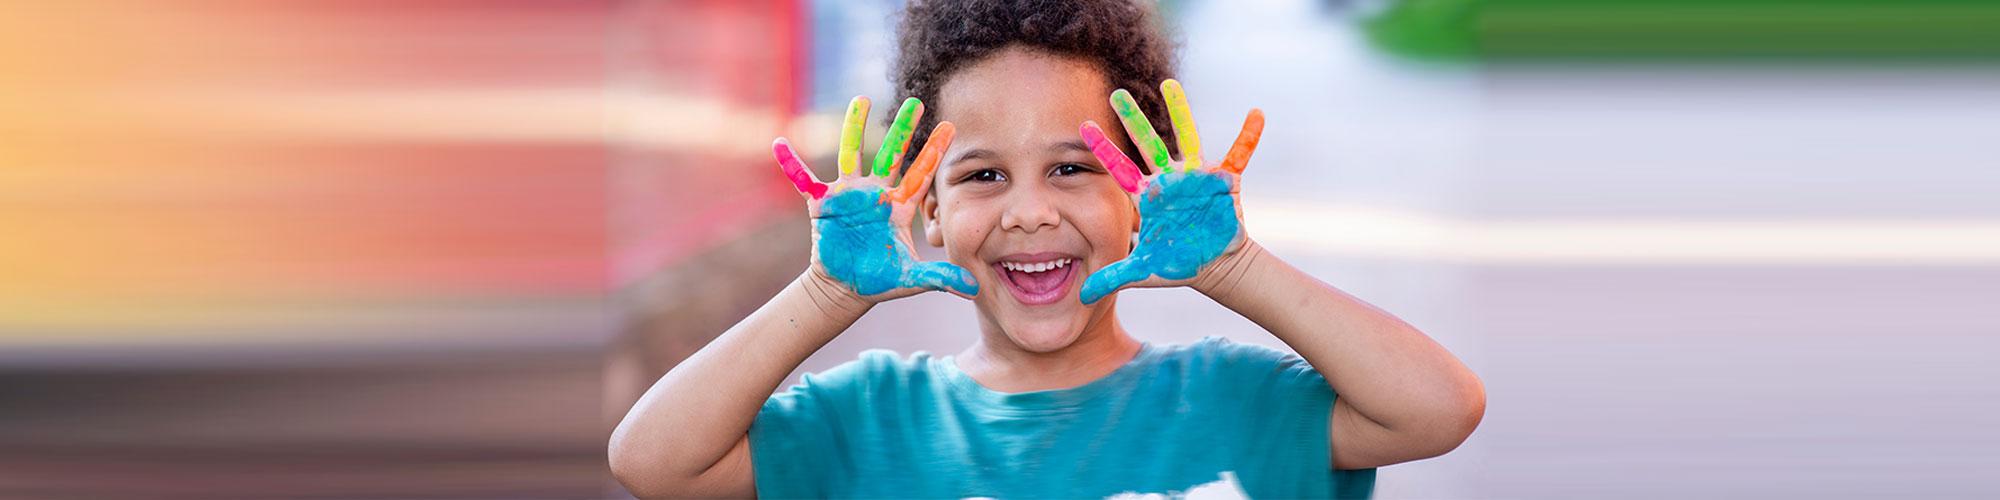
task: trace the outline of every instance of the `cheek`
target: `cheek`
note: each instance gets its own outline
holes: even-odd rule
[[[986,236],[998,222],[998,213],[981,204],[959,202],[953,201],[940,207],[940,227],[947,255],[955,259],[962,256],[966,259],[974,259]]]
[[[1122,257],[1129,252],[1136,213],[1124,192],[1115,190],[1111,193],[1094,192],[1087,196],[1080,196],[1071,219],[1092,246],[1094,252],[1102,255]]]

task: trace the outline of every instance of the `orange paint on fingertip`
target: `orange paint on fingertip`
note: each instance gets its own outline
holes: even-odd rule
[[[902,177],[895,189],[884,192],[884,197],[897,203],[907,202],[926,187],[942,156],[955,134],[955,126],[949,122],[942,122],[935,127],[916,159]]]
[[[1259,144],[1265,121],[1262,109],[1253,108],[1246,117],[1244,125],[1235,142],[1222,163],[1218,168],[1239,175],[1247,168],[1247,163]]]

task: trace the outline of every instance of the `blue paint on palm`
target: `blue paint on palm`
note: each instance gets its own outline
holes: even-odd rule
[[[1091,304],[1127,285],[1154,276],[1175,280],[1194,278],[1202,267],[1220,256],[1239,233],[1239,222],[1228,180],[1214,171],[1164,173],[1156,177],[1140,199],[1141,225],[1138,244],[1131,255],[1091,274],[1084,282],[1079,296],[1084,304]]]
[[[945,262],[921,262],[916,260],[914,252],[895,237],[897,233],[891,220],[892,206],[880,200],[882,188],[846,189],[825,200],[814,223],[818,237],[815,245],[821,263],[832,277],[848,285],[861,295],[874,295],[901,288],[919,288],[933,290],[952,289],[970,295],[976,295],[979,287],[972,275],[961,267]]]

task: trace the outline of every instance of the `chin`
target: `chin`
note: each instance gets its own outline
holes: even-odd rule
[[[1026,325],[1013,328],[1004,328],[1007,338],[1024,351],[1039,353],[1051,353],[1067,348],[1079,339],[1084,329],[1081,322],[1063,322],[1059,324],[1050,324],[1054,322],[1039,322],[1044,324]]]
[[[994,323],[1009,341],[1022,350],[1037,353],[1053,353],[1067,348],[1079,341],[1100,313],[1115,307],[1115,294],[1093,305],[1082,305],[1072,291],[1067,304],[1060,307],[1041,308],[1035,311],[1010,310],[1003,306],[994,316]]]

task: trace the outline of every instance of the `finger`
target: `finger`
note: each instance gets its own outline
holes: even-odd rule
[[[1200,168],[1203,164],[1200,149],[1200,143],[1183,88],[1177,80],[1169,79],[1162,82],[1161,86],[1182,158],[1181,171],[1190,172]]]
[[[894,190],[885,192],[886,197],[896,203],[904,203],[911,199],[920,199],[931,184],[931,178],[940,161],[942,153],[947,150],[955,132],[955,127],[949,122],[941,122],[934,128],[923,148],[909,169],[904,174]]]
[[[903,286],[931,290],[949,290],[969,296],[977,295],[980,287],[972,274],[963,268],[947,262],[936,261],[934,262],[914,262],[906,269],[903,279]]]
[[[773,152],[783,172],[792,182],[797,190],[809,196],[815,200],[823,199],[829,186],[817,180],[791,146],[787,139],[780,137],[773,142]]]
[[[874,159],[873,175],[886,179],[891,176],[895,166],[899,164],[906,151],[913,134],[913,130],[923,113],[923,105],[917,98],[911,97],[904,101],[883,140]]]
[[[1080,133],[1091,151],[1112,174],[1122,189],[1130,193],[1138,194],[1143,187],[1144,179],[1143,174],[1122,150],[1106,136],[1098,124],[1093,121],[1086,121],[1080,128]]]
[[[1151,273],[1145,269],[1147,260],[1135,255],[1113,263],[1093,273],[1083,282],[1080,292],[1081,302],[1087,305],[1092,304],[1132,283],[1147,279]]]
[[[864,96],[857,96],[850,101],[842,129],[838,163],[840,173],[842,177],[855,175],[859,162],[859,151],[864,135],[865,124],[870,108],[870,100]],[[860,175],[866,175],[865,171]]]
[[[1165,145],[1129,92],[1123,89],[1118,89],[1111,95],[1111,102],[1115,112],[1145,161],[1151,165],[1154,173],[1164,173],[1171,160]]]
[[[1239,175],[1247,168],[1247,163],[1257,147],[1259,143],[1265,122],[1263,112],[1259,109],[1253,108],[1246,117],[1242,130],[1237,137],[1234,144],[1218,168]]]

